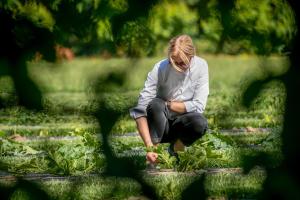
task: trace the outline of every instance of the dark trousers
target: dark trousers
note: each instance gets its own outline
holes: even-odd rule
[[[170,143],[175,142],[178,138],[182,141],[184,145],[189,146],[203,135],[206,131],[208,127],[207,120],[202,114],[198,113],[185,113],[171,118],[170,113],[168,108],[163,100],[158,98],[154,98],[149,104],[147,108],[147,119],[151,137],[153,144],[162,143]]]

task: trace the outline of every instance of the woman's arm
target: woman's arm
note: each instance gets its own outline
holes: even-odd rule
[[[138,117],[140,118],[136,118],[136,122],[138,131],[146,147],[152,147],[153,145],[150,135],[149,130],[147,119],[146,117]],[[153,163],[156,162],[157,158],[158,158],[158,154],[154,152],[147,152],[146,156],[147,160]]]
[[[148,73],[147,78],[145,82],[144,87],[141,92],[140,92],[137,106],[134,107],[130,109],[130,114],[132,118],[136,119],[138,118],[147,116],[146,109],[149,103],[152,99],[156,97],[158,80],[158,71],[160,64],[161,63],[157,63],[152,70]]]
[[[193,99],[189,101],[186,101],[184,102],[186,109],[187,112],[194,112],[203,113],[205,109],[208,95],[209,95],[209,78],[208,67],[207,62],[203,60],[200,64],[198,65],[202,67],[198,67],[200,75],[197,81],[196,82]]]
[[[179,101],[168,101],[167,104],[168,108],[173,111],[181,114],[186,112],[186,108],[184,103]]]
[[[137,128],[140,135],[146,147],[153,146],[153,143],[152,143],[150,135],[149,130],[147,119],[146,117],[140,117],[136,119]]]

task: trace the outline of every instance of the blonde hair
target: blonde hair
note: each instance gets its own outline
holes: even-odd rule
[[[179,35],[177,36],[172,38],[169,43],[168,56],[169,59],[172,64],[176,69],[178,68],[181,69],[179,67],[175,65],[174,58],[178,58],[183,62],[184,62],[186,66],[188,66],[192,57],[195,55],[195,48],[192,41],[191,37],[187,35]],[[179,70],[179,71],[183,71],[181,70]]]

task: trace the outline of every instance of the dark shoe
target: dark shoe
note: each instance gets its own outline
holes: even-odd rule
[[[171,143],[169,147],[168,148],[168,154],[169,152],[170,156],[174,156],[176,159],[176,163],[180,162],[179,161],[179,159],[178,152],[177,154],[174,150],[174,143]]]

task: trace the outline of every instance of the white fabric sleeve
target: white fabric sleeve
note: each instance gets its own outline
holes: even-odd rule
[[[159,63],[157,63],[154,67],[148,74],[147,78],[145,82],[144,87],[140,93],[137,106],[130,109],[130,116],[135,119],[143,116],[147,116],[146,108],[151,100],[156,97],[157,92],[158,74]]]
[[[208,95],[209,95],[209,79],[208,66],[206,61],[204,61],[201,67],[200,77],[196,80],[195,90],[194,95],[192,100],[184,102],[186,109],[187,112],[194,112],[203,113],[205,109]]]

